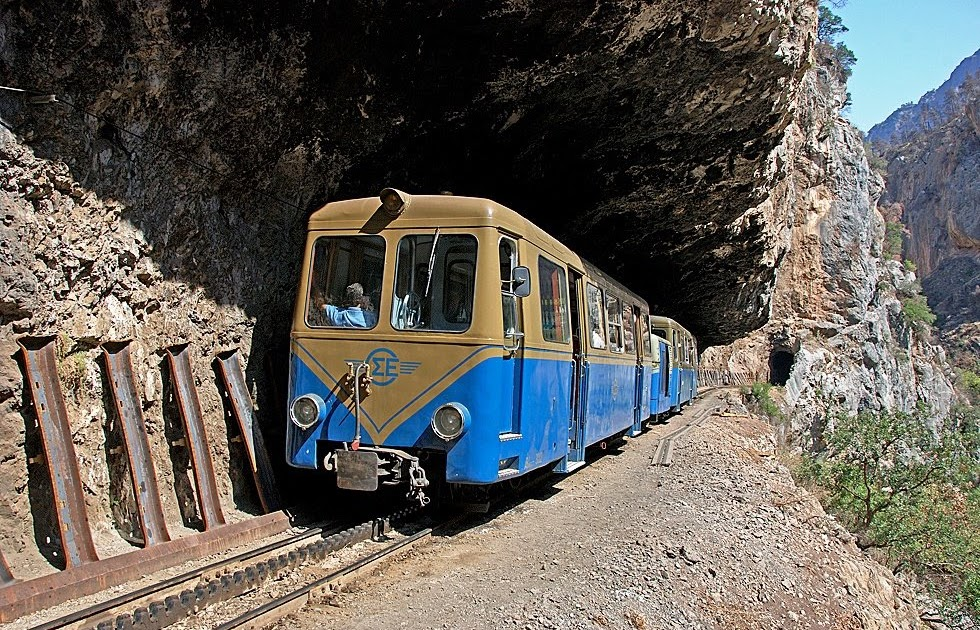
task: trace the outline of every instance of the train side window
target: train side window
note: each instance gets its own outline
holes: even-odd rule
[[[473,262],[464,258],[455,260],[453,258],[454,252],[450,252],[442,290],[442,310],[447,327],[454,330],[465,330],[469,325],[472,319],[472,308],[474,292],[475,266]]]
[[[592,348],[602,349],[606,348],[606,342],[604,316],[603,299],[602,291],[597,287],[591,283],[587,283],[586,288],[586,294],[588,317],[590,332],[590,344]]]
[[[623,304],[623,335],[625,351],[631,354],[636,354],[633,306],[629,304]]]
[[[569,342],[569,326],[567,322],[568,308],[568,296],[564,269],[543,257],[539,257],[538,265],[541,300],[542,334],[545,341],[564,343]]]
[[[606,307],[609,336],[609,349],[615,352],[623,352],[623,336],[622,309],[620,299],[607,294],[606,303]]]
[[[384,269],[385,241],[382,236],[324,236],[316,239],[313,248],[306,315],[307,324],[311,327],[337,327],[371,329],[377,324],[376,308],[379,304]],[[353,288],[355,284],[360,286],[360,290]]]
[[[397,330],[415,330],[459,332],[468,328],[473,312],[477,242],[474,236],[466,234],[441,235],[438,231],[431,233],[405,236],[399,241],[396,260],[394,290],[391,312],[391,326]]]
[[[644,356],[652,356],[652,346],[649,327],[648,315],[641,312],[639,317],[640,329],[640,334],[642,341]]]

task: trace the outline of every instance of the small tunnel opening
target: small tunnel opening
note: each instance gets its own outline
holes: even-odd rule
[[[794,361],[795,357],[794,353],[786,349],[774,349],[770,357],[770,383],[777,386],[785,386],[789,378],[792,365]]]

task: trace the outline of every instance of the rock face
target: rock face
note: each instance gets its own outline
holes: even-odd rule
[[[791,104],[814,38],[815,7],[799,0],[692,3],[624,1],[587,3],[517,2],[414,4],[383,2],[321,3],[135,1],[65,10],[58,2],[40,0],[6,11],[0,18],[5,44],[0,61],[9,82],[58,94],[68,105],[27,108],[8,98],[0,112],[41,156],[63,159],[78,182],[123,203],[123,216],[144,233],[164,274],[205,289],[214,300],[226,303],[240,287],[211,287],[212,261],[184,264],[195,253],[277,231],[290,243],[307,209],[330,198],[371,195],[390,183],[410,191],[490,196],[528,215],[647,297],[664,313],[686,322],[708,343],[729,341],[765,322],[781,243],[779,218],[763,211],[770,190],[786,173],[772,155],[792,118]],[[263,291],[275,293],[293,284],[295,254],[254,257],[252,271],[264,274]],[[224,229],[211,237],[212,221]]]
[[[816,29],[816,3],[799,0],[534,2],[301,2],[132,0],[67,7],[52,0],[10,3],[0,14],[0,66],[5,84],[57,94],[57,102],[35,105],[22,95],[0,92],[0,117],[11,132],[1,139],[0,351],[13,358],[19,336],[56,336],[97,544],[103,556],[129,547],[107,470],[105,388],[96,362],[98,343],[132,337],[145,415],[170,522],[187,521],[178,465],[169,457],[161,349],[189,342],[226,509],[250,509],[209,365],[216,351],[239,348],[271,448],[284,421],[271,384],[285,372],[284,351],[306,215],[328,199],[375,194],[384,186],[492,197],[524,213],[646,296],[656,310],[685,322],[705,345],[729,342],[774,318],[761,332],[717,363],[764,371],[775,349],[793,353],[791,394],[800,408],[823,395],[838,395],[852,404],[942,395],[942,376],[917,365],[926,349],[900,320],[891,281],[907,282],[901,270],[876,260],[882,228],[872,206],[881,184],[869,174],[856,135],[836,115],[842,95],[827,96],[809,67]],[[27,463],[36,445],[22,375],[11,358],[0,366],[0,546],[21,574],[51,570],[50,529],[31,510],[45,471]]]
[[[980,52],[964,61],[943,87],[920,100],[920,108],[929,96],[935,101],[937,92],[946,95],[943,109],[929,109],[931,124],[910,129],[905,134],[886,136],[892,142],[875,144],[887,161],[887,188],[882,201],[892,206],[907,230],[904,256],[914,262],[930,305],[939,317],[939,325],[947,331],[971,322],[980,321]]]
[[[785,386],[784,403],[790,419],[789,440],[818,441],[828,412],[838,410],[853,413],[860,409],[913,409],[919,401],[929,404],[937,420],[948,413],[953,394],[943,350],[930,342],[929,332],[905,316],[902,300],[915,295],[915,276],[896,261],[882,259],[884,221],[875,204],[884,187],[881,178],[868,165],[859,132],[838,114],[845,89],[819,68],[805,79],[800,101],[801,120],[788,130],[788,158],[793,161],[792,175],[781,186],[790,202],[791,247],[778,269],[771,321],[759,330],[731,345],[706,350],[702,366],[734,370],[747,382],[766,381]]]
[[[0,14],[0,68],[6,85],[57,95],[57,101],[36,105],[22,93],[0,92],[0,116],[8,130],[0,147],[3,216],[0,283],[0,384],[0,545],[20,575],[51,570],[54,534],[32,506],[45,471],[27,463],[37,438],[22,376],[14,360],[19,336],[56,336],[97,546],[102,556],[129,548],[127,518],[117,512],[107,462],[105,388],[98,363],[98,343],[133,337],[135,367],[169,522],[187,521],[178,465],[170,457],[161,366],[163,348],[190,342],[225,507],[250,509],[209,365],[216,351],[240,348],[275,460],[283,408],[273,403],[271,383],[285,372],[285,348],[306,216],[311,209],[332,198],[375,194],[386,184],[424,193],[445,190],[492,197],[526,214],[646,295],[660,311],[686,321],[708,343],[733,339],[767,320],[777,263],[786,246],[785,218],[769,194],[788,173],[781,146],[815,35],[815,5],[798,0],[686,3],[673,1],[448,3],[128,0],[68,7],[52,0],[10,3]]]

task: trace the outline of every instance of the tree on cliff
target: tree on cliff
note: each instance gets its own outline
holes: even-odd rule
[[[821,3],[819,7],[817,36],[818,34],[817,52],[820,57],[839,73],[841,80],[845,81],[851,75],[853,66],[857,60],[853,51],[842,42],[836,41],[839,35],[848,31],[841,18],[837,15],[825,4]],[[842,7],[844,3],[836,3],[835,6]]]

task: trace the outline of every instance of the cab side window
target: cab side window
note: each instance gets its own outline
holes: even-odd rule
[[[518,264],[517,244],[514,240],[501,236],[498,247],[501,289],[503,327],[505,336],[514,333],[519,329],[517,299],[512,290],[511,281],[513,270]]]

